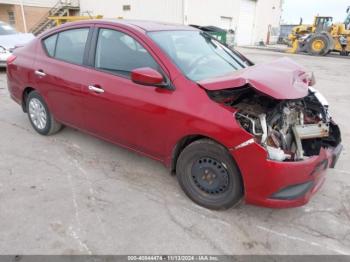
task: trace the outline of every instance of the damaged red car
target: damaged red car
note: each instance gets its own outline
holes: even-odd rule
[[[40,135],[50,135],[56,133],[64,126],[70,126],[161,161],[175,173],[182,188],[188,197],[198,204],[211,209],[225,209],[235,205],[244,199],[246,203],[278,208],[304,205],[324,182],[326,169],[334,167],[342,150],[340,129],[329,114],[327,101],[313,86],[315,82],[312,74],[288,58],[284,58],[264,64],[256,65],[236,51],[228,48],[205,33],[191,27],[153,22],[118,20],[92,20],[63,25],[47,31],[22,48],[17,48],[7,62],[8,86],[11,96],[28,115],[31,125]]]

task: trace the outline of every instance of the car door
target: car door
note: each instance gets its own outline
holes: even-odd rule
[[[95,47],[92,51],[93,68],[84,80],[86,84],[85,88],[86,92],[83,99],[86,129],[91,132],[114,142],[144,153],[155,158],[161,159],[164,155],[165,140],[169,126],[167,116],[168,106],[173,95],[173,90],[152,86],[146,86],[132,82],[130,78],[131,70],[143,67],[149,67],[155,69],[164,74],[164,72],[149,51],[133,37],[125,32],[114,28],[96,28],[95,39]]]
[[[42,40],[41,55],[38,55],[35,64],[35,69],[36,85],[40,92],[44,97],[49,107],[55,118],[59,121],[74,127],[83,128],[82,95],[82,85],[81,80],[88,70],[84,66],[84,58],[89,37],[90,27],[80,27],[78,28],[72,28],[50,35]]]

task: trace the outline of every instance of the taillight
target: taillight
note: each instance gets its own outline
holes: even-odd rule
[[[8,66],[9,65],[14,62],[17,57],[15,55],[11,55],[7,58],[6,62]]]

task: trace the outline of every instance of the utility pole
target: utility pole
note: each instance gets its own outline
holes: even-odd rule
[[[23,23],[25,33],[27,33],[27,26],[25,14],[24,9],[23,2],[24,1],[20,0],[19,1],[21,7],[21,11]]]

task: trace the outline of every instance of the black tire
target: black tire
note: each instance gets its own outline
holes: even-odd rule
[[[30,122],[35,131],[42,135],[48,136],[56,133],[62,129],[62,125],[54,119],[53,115],[52,114],[49,110],[44,100],[41,96],[37,91],[33,91],[28,94],[26,102],[26,110]],[[41,129],[34,122],[30,114],[30,107],[29,109],[32,100],[33,100],[36,99],[35,102],[39,101],[41,104],[46,115],[46,122]]]
[[[308,53],[312,55],[323,56],[328,54],[330,50],[330,43],[328,37],[325,35],[319,34],[321,35],[316,35],[310,38],[307,44],[307,49]],[[315,49],[316,42],[317,43],[323,43],[323,46],[320,48],[319,49]]]
[[[176,172],[179,183],[181,187],[189,198],[199,205],[210,209],[219,210],[227,209],[239,203],[243,196],[243,185],[240,173],[234,161],[225,147],[209,139],[202,139],[194,142],[187,146],[181,153],[178,159],[176,167]]]

